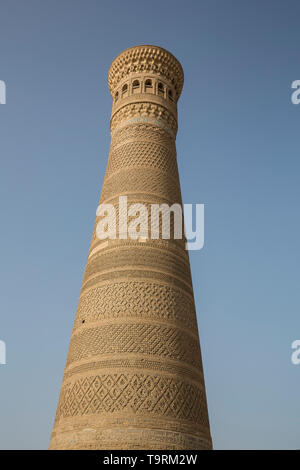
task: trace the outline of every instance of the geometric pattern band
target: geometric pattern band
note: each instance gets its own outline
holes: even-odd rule
[[[79,379],[72,383],[68,384],[63,388],[58,408],[58,417],[65,417],[103,413],[116,413],[126,411],[139,414],[143,413],[167,416],[169,418],[200,421],[204,427],[208,425],[205,397],[202,390],[196,385],[181,381],[175,378],[143,374],[116,374],[112,374],[91,376]],[[185,400],[188,395],[189,400]]]

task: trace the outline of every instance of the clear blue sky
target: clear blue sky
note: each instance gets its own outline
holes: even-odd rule
[[[185,83],[179,106],[178,158],[184,203],[205,203],[205,245],[203,250],[190,254],[206,380],[211,429],[215,448],[300,448],[300,366],[291,365],[291,341],[300,338],[299,161],[300,106],[291,104],[291,82],[299,79],[300,5],[298,1],[254,0],[156,1],[0,0],[0,78],[7,84],[7,105],[0,105],[1,207],[0,283],[1,293],[0,339],[7,343],[7,366],[0,366],[0,448],[47,448],[56,408],[59,390],[110,143],[109,128],[111,101],[107,86],[107,72],[113,58],[125,48],[139,44],[157,44],[169,50],[183,63]]]

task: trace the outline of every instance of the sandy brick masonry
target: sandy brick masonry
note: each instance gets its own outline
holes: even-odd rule
[[[120,240],[98,240],[94,228],[71,340],[49,449],[211,449],[211,441],[204,380],[188,253],[185,249],[185,240]],[[111,121],[111,147],[100,202],[118,205],[119,195],[127,195],[129,204],[137,202],[147,205],[153,203],[182,204],[176,156],[177,104],[183,85],[183,68],[172,54],[159,47],[146,45],[128,48],[114,60],[109,70],[108,81],[113,101]]]

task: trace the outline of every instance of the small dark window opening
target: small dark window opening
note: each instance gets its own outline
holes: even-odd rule
[[[152,80],[148,79],[145,81],[145,90],[148,91],[146,90],[151,88],[152,90]]]
[[[123,95],[127,92],[128,88],[128,86],[126,83],[124,86],[123,84],[122,91],[122,95]]]
[[[140,91],[140,81],[138,80],[134,80],[132,84],[132,91],[133,95],[135,93],[139,93]]]
[[[85,320],[82,320],[82,323],[85,323]]]
[[[169,90],[168,93],[169,98],[172,102],[173,100],[173,95],[171,90]]]
[[[117,91],[115,94],[115,103],[118,99],[118,97],[119,95]]]
[[[158,94],[164,96],[164,87],[162,83],[160,81],[158,84]]]

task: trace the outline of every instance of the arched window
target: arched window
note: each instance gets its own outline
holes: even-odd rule
[[[119,95],[119,94],[117,91],[115,94],[115,102],[117,102]]]
[[[164,86],[160,81],[158,84],[158,94],[162,96],[164,96]]]
[[[152,92],[153,88],[152,81],[151,79],[147,79],[145,82],[145,92]]]
[[[122,88],[122,97],[126,96],[128,92],[128,85],[126,84],[124,84]]]
[[[168,96],[171,101],[173,101],[173,97],[172,90],[169,90],[168,92]]]
[[[138,93],[140,90],[140,84],[139,80],[134,80],[132,84],[132,92],[134,93]]]

